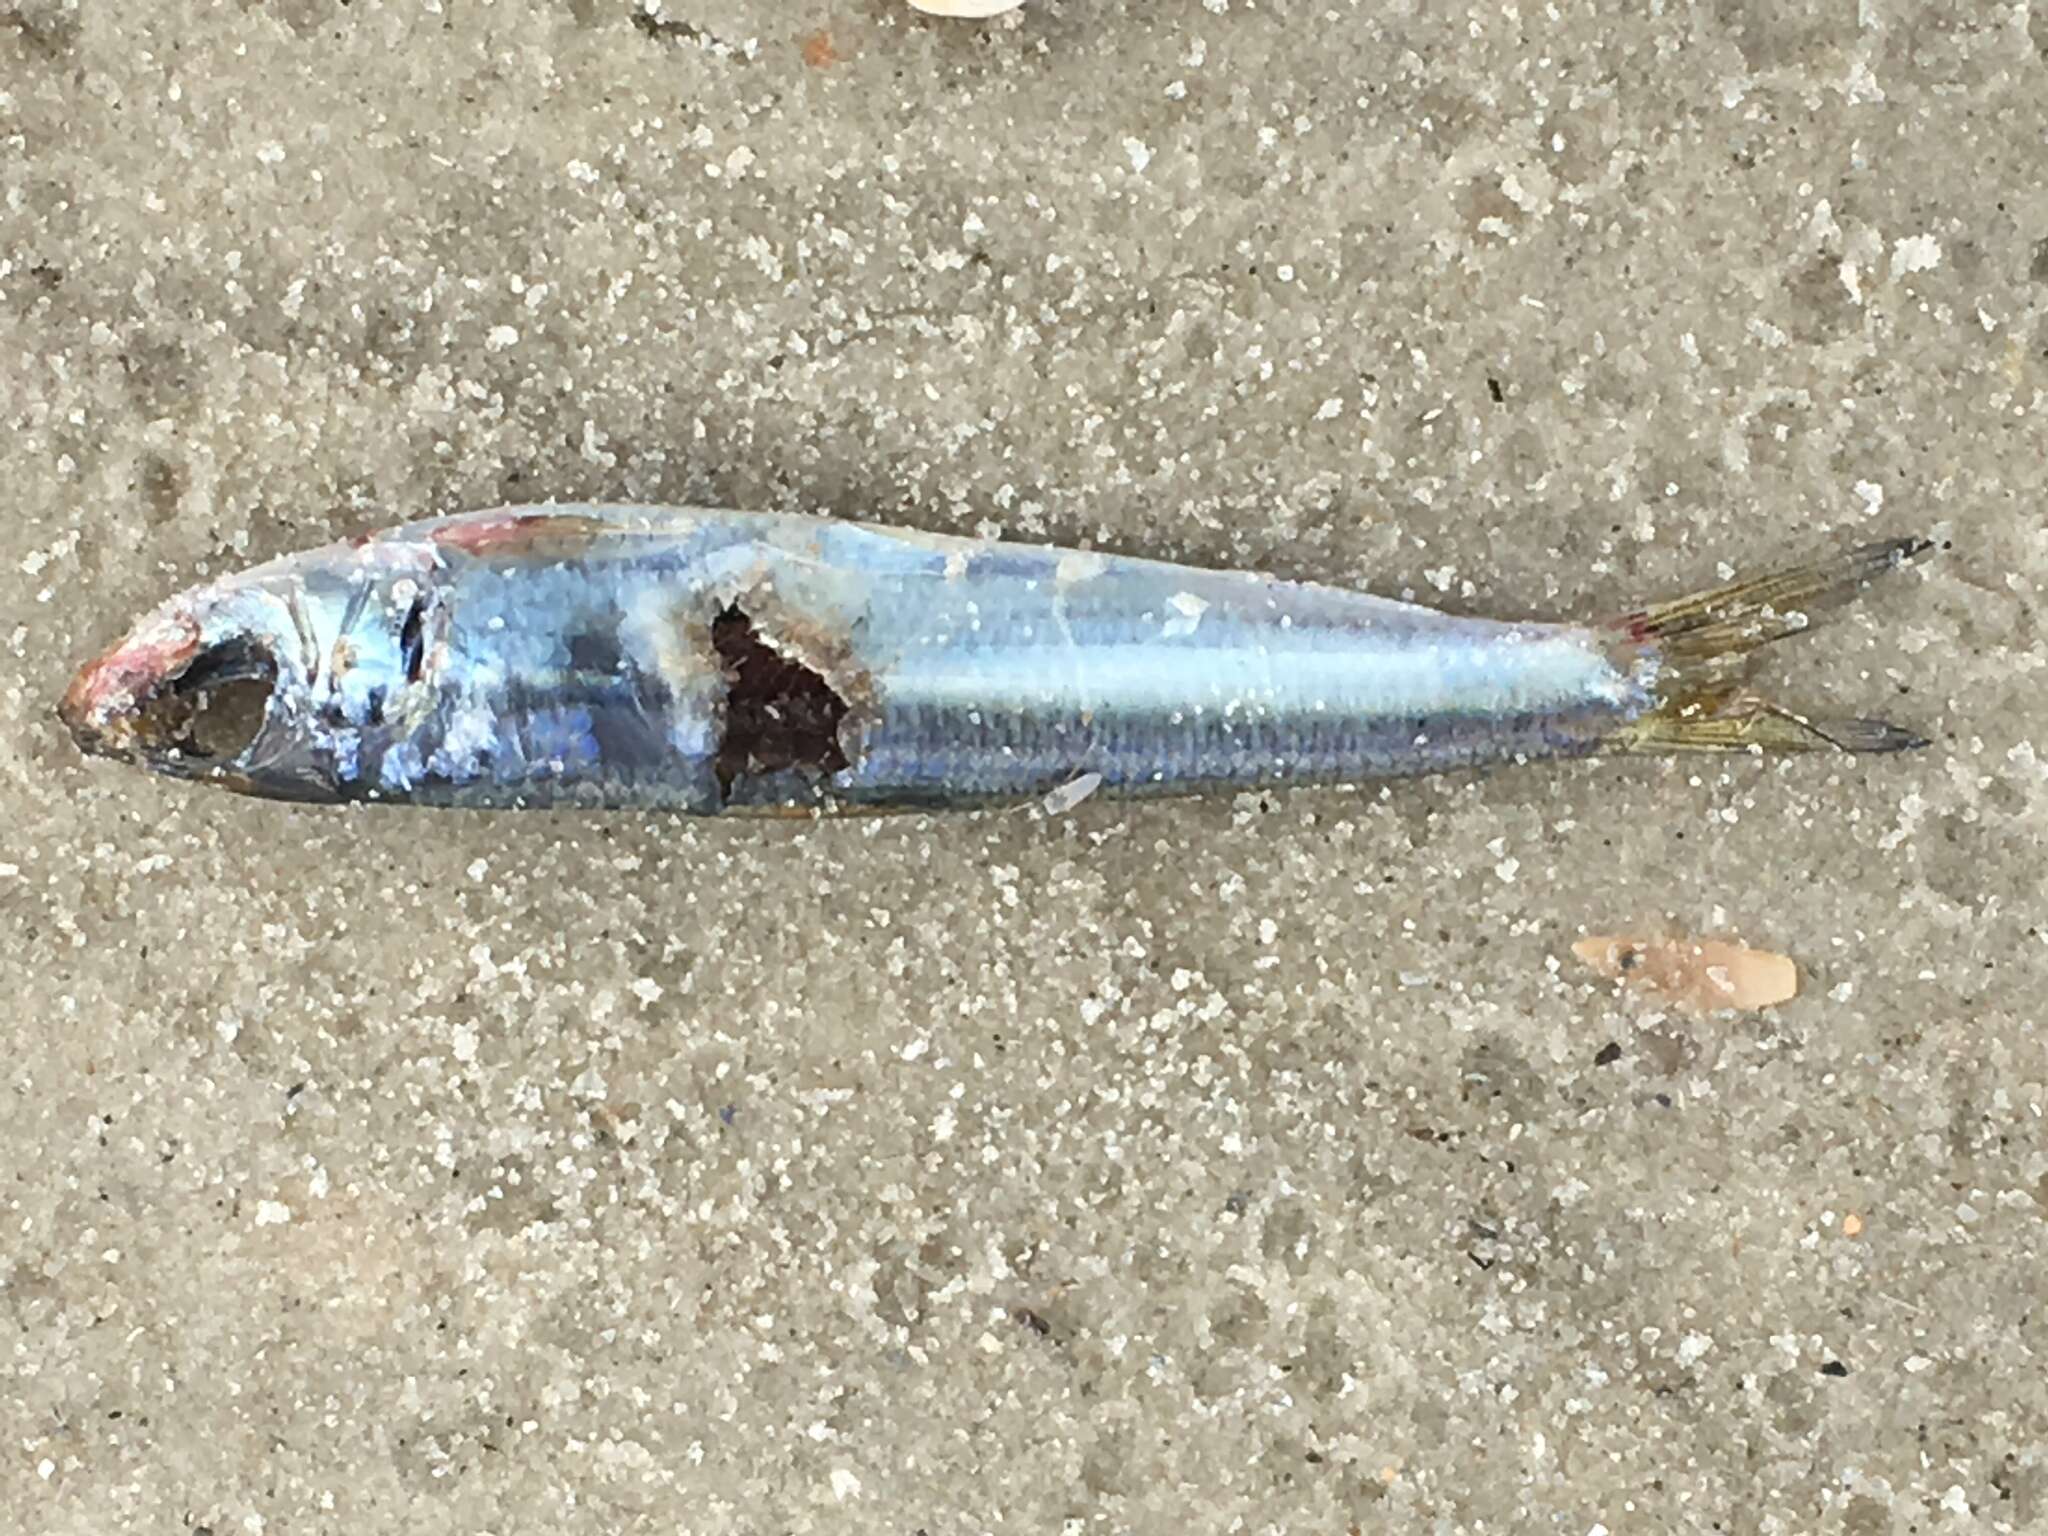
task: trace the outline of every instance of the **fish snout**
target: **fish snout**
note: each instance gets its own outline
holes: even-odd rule
[[[207,623],[180,606],[150,616],[128,637],[77,673],[59,703],[56,712],[83,753],[133,762],[182,777],[215,770],[242,754],[262,729],[279,673],[275,651],[257,634],[230,622]]]
[[[184,615],[157,615],[111,649],[80,669],[62,697],[56,712],[82,751],[99,756],[131,757],[151,743],[145,740],[148,706],[190,666],[201,645],[199,623]]]
[[[101,755],[106,713],[101,702],[103,693],[100,663],[96,661],[81,668],[71,681],[57,706],[56,713],[80,750],[90,755]]]

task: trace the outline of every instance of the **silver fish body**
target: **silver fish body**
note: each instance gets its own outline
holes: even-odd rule
[[[1677,696],[1664,684],[1685,650],[1661,643],[1654,609],[1617,623],[1504,622],[1460,617],[1339,588],[1090,552],[961,539],[814,517],[628,506],[512,508],[436,519],[271,562],[174,598],[75,680],[60,711],[84,748],[262,796],[483,807],[644,807],[700,813],[932,807],[1024,800],[1098,774],[1101,793],[1126,795],[1384,778],[1509,759],[1568,758],[1623,746],[1665,751]],[[206,751],[189,731],[213,691],[240,680],[267,691],[250,740]],[[1799,745],[1903,746],[1865,721]]]

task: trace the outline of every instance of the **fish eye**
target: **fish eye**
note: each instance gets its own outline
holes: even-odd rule
[[[254,742],[265,721],[277,678],[276,664],[266,652],[244,642],[228,642],[199,657],[144,705],[138,721],[140,737],[153,748],[207,761],[221,761],[237,757]]]
[[[414,598],[408,609],[399,631],[399,645],[406,684],[417,684],[422,678],[425,655],[424,632],[426,601],[424,594]]]

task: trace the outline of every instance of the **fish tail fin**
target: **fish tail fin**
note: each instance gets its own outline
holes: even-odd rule
[[[1813,628],[1821,614],[1854,600],[1870,582],[1927,552],[1933,541],[1913,536],[1872,543],[1632,612],[1613,622],[1657,702],[1603,741],[1603,751],[1622,753],[1847,751],[1869,753],[1911,750],[1928,744],[1913,731],[1881,720],[1818,718],[1788,708],[1752,691],[1745,676],[1755,651]]]

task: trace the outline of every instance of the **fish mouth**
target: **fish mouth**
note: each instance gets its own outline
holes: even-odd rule
[[[247,636],[233,636],[206,646],[197,623],[185,617],[159,622],[80,670],[56,710],[81,752],[131,763],[184,778],[199,776],[233,764],[254,744],[269,718],[280,672],[274,655]]]

